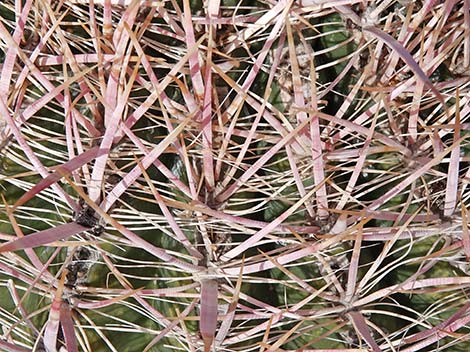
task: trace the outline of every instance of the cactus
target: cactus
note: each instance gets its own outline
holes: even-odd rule
[[[59,1],[7,0],[0,4],[0,183],[3,203],[0,208],[0,350],[61,352],[150,351],[420,351],[429,350],[468,351],[470,238],[468,226],[468,137],[470,54],[470,9],[468,1],[424,2],[420,5],[406,1],[233,1],[69,0]]]

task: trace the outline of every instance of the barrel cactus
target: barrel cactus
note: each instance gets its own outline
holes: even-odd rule
[[[468,351],[470,233],[468,227],[468,137],[470,53],[470,7],[467,1],[312,1],[234,1],[66,0],[60,1],[7,0],[0,4],[0,121],[1,128],[0,289],[1,351],[322,351],[416,351],[433,350]]]

